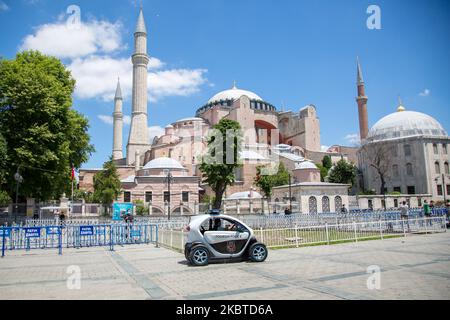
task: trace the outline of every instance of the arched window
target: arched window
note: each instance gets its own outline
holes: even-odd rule
[[[407,163],[406,166],[406,171],[408,176],[413,176],[413,167],[411,163]]]
[[[328,196],[324,196],[322,199],[322,212],[325,213],[329,213],[330,211],[330,200]]]
[[[441,173],[440,166],[439,162],[437,160],[435,163],[435,172],[436,174],[440,174]]]
[[[445,174],[450,174],[450,172],[449,163],[447,162],[445,162],[444,165]]]
[[[335,212],[340,212],[340,211],[342,207],[342,198],[340,196],[336,196],[335,199]]]
[[[309,199],[309,213],[314,214],[318,213],[317,212],[317,201],[316,197],[312,196]]]
[[[438,146],[435,142],[435,144],[433,144],[433,148],[434,154],[438,154]]]
[[[446,154],[448,153],[447,148],[447,144],[443,143],[445,144],[442,144],[443,153]]]
[[[398,177],[399,175],[398,165],[393,165],[392,169],[393,173],[394,178],[395,177]]]
[[[411,156],[411,146],[409,145],[404,145],[404,152],[405,156]]]

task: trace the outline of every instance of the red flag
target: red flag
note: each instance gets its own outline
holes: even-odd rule
[[[75,176],[75,169],[72,165],[71,175],[71,179],[74,180]]]

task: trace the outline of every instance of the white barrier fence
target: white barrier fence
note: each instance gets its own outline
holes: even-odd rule
[[[259,241],[263,243],[269,248],[285,248],[315,245],[327,245],[346,242],[355,242],[367,240],[375,240],[396,237],[406,237],[412,234],[421,234],[446,232],[446,221],[445,217],[433,217],[431,218],[419,218],[404,220],[385,220],[345,223],[303,226],[296,226],[287,228],[255,229],[255,235]],[[160,245],[180,252],[184,252],[184,247],[188,233],[178,230],[158,228],[158,241]]]

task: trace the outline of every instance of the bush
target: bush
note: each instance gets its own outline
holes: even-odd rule
[[[0,205],[3,206],[9,205],[11,203],[11,199],[9,195],[6,191],[0,190]]]
[[[148,213],[148,207],[143,204],[145,203],[141,200],[136,200],[133,202],[136,208],[136,215],[141,216],[143,216]]]

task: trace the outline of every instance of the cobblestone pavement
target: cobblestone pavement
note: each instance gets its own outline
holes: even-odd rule
[[[270,250],[268,261],[258,264],[245,262],[241,263],[215,264],[198,268],[187,265],[183,255],[164,248],[156,248],[152,245],[140,245],[123,247],[117,246],[113,253],[106,248],[65,249],[62,256],[58,256],[56,250],[26,252],[22,251],[8,252],[6,257],[0,260],[0,299],[216,299],[220,300],[273,299],[450,299],[450,232],[446,233],[334,245],[278,250]],[[366,268],[374,264],[381,269],[379,289],[368,290],[367,281],[370,276]],[[68,273],[68,266],[79,266],[81,273],[81,288],[69,290],[67,284],[72,279]]]

